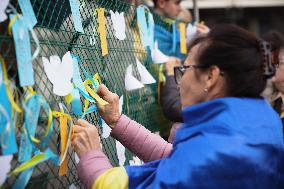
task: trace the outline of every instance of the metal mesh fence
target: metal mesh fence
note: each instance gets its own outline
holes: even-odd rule
[[[48,102],[52,110],[59,110],[59,102],[64,103],[71,113],[69,105],[65,103],[64,98],[54,95],[52,91],[52,85],[47,78],[43,68],[41,57],[48,57],[54,55],[61,57],[68,51],[80,57],[80,59],[87,72],[92,75],[99,73],[103,82],[111,91],[124,96],[123,113],[140,123],[152,131],[159,131],[161,127],[164,127],[170,124],[162,115],[157,100],[157,84],[147,85],[141,89],[129,92],[125,90],[124,84],[125,70],[127,66],[134,63],[136,56],[148,69],[158,81],[158,67],[152,64],[146,49],[145,50],[140,40],[136,18],[136,7],[122,1],[114,0],[78,0],[81,16],[83,22],[84,34],[75,31],[70,9],[69,0],[30,0],[38,22],[34,28],[34,30],[40,42],[40,52],[37,58],[33,62],[33,67],[35,75],[35,83],[34,88],[37,93],[42,95]],[[35,167],[27,188],[68,188],[72,183],[79,188],[83,188],[76,175],[76,164],[74,158],[74,152],[70,149],[68,153],[69,162],[68,165],[68,172],[66,176],[59,176],[57,167],[49,161],[45,161]],[[18,88],[21,95],[25,95],[19,85],[14,43],[12,38],[7,31],[9,20],[0,24],[0,53],[5,60],[10,82]],[[95,9],[101,7],[105,8],[108,48],[109,54],[102,58],[98,32],[95,32],[98,26],[97,21],[93,16]],[[125,12],[126,30],[126,39],[122,41],[117,40],[113,35],[114,31],[111,22],[109,10]],[[114,139],[110,137],[106,139],[101,138],[102,145],[104,150],[114,166],[118,166],[118,161]],[[59,132],[59,120],[54,118],[55,128],[49,143],[50,148],[56,152],[57,150],[57,139]],[[37,128],[37,133],[43,133],[47,120],[47,115],[41,110],[40,118]],[[101,129],[97,112],[86,116],[86,119],[92,123],[99,126],[101,134]],[[4,188],[11,188],[18,176],[11,176],[5,181]],[[20,118],[16,128],[16,137],[18,143],[22,129],[23,122]],[[12,170],[20,164],[17,161],[17,154],[15,154],[12,163]],[[21,12],[17,1],[12,0],[11,2],[20,14]],[[30,44],[33,52],[36,48],[36,42],[31,38]],[[126,165],[133,155],[128,151],[126,151]],[[86,79],[84,72],[80,70],[83,80]],[[138,71],[134,69],[136,77],[139,78]],[[75,118],[77,116],[70,114]]]

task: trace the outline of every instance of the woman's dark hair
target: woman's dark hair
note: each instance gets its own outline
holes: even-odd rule
[[[156,8],[158,3],[158,0],[153,0],[154,8]]]
[[[232,25],[220,25],[211,29],[207,36],[195,40],[199,40],[200,47],[195,61],[206,68],[214,65],[219,67],[222,72],[223,72],[227,82],[226,89],[227,95],[237,97],[260,97],[260,96],[266,85],[266,77],[264,74],[264,64],[263,51],[260,44],[261,44],[260,40],[253,34],[242,28]]]
[[[263,39],[271,44],[272,48],[272,50],[279,50],[279,49],[284,47],[284,37],[280,32],[273,30],[270,31],[263,36]]]

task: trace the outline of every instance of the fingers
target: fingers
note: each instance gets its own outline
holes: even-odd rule
[[[80,157],[90,151],[96,149],[100,149],[100,145],[98,131],[96,127],[92,125],[92,127],[84,127],[77,125],[73,125],[72,128],[74,132],[73,132],[71,140],[72,147],[73,147],[75,151],[78,155]]]
[[[104,84],[101,84],[98,89],[97,92],[97,93],[100,97],[104,99],[104,96],[106,96],[110,93],[111,93],[108,89]]]
[[[86,131],[85,130],[85,128],[78,125],[73,125],[72,128],[72,132],[74,133],[78,133]]]
[[[109,103],[111,103],[116,101],[120,98],[116,98],[119,96],[117,94],[113,93],[110,91],[108,89],[105,85],[102,84],[102,86],[101,84],[97,91],[97,94],[103,99]]]
[[[97,91],[97,94],[103,99],[109,103],[118,102],[119,98],[117,94],[113,93],[110,91],[108,89],[105,85],[102,84],[102,86],[101,84]]]
[[[210,28],[203,24],[199,24],[195,25],[197,26],[198,33],[199,32],[202,34],[207,34],[210,30]]]
[[[80,118],[77,122],[78,126],[85,127],[92,126],[94,126],[87,121],[82,119],[81,119]]]
[[[175,62],[176,63],[175,66],[181,66],[181,60],[177,58]]]

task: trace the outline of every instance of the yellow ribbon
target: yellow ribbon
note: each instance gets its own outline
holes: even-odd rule
[[[104,8],[97,8],[96,11],[98,15],[98,22],[99,24],[98,28],[98,32],[100,35],[101,46],[102,52],[102,56],[104,56],[108,54],[107,40],[106,37],[106,22],[104,14],[105,10]]]
[[[10,21],[8,27],[8,33],[11,37],[12,33],[12,27],[14,23],[15,23],[17,19],[21,17],[21,15],[19,14],[15,15]]]
[[[187,53],[186,40],[186,27],[185,23],[179,23],[180,39],[180,47],[181,53],[185,54]]]
[[[60,118],[60,116],[65,116],[68,120],[72,120],[72,118],[69,114],[63,113],[65,112],[52,111],[52,115],[56,118]]]
[[[49,148],[44,152],[42,154],[42,152],[34,156],[29,160],[28,161],[23,163],[7,175],[11,176],[14,176],[23,171],[32,167],[36,166],[38,164],[51,158],[55,158],[57,157]]]
[[[12,107],[12,109],[19,113],[22,113],[22,109],[19,106],[14,100],[11,89],[10,88],[8,77],[7,71],[6,69],[5,62],[2,56],[0,54],[0,59],[2,67],[4,82],[4,83],[6,87],[6,89],[7,95]]]
[[[68,103],[66,104],[70,104],[73,99],[73,96],[71,92],[70,94],[69,94],[64,97],[66,102]]]
[[[29,87],[23,87],[24,91],[26,91],[28,94],[25,99],[25,103],[33,96],[36,94],[36,93],[31,86],[27,86]]]
[[[96,93],[95,89],[93,89],[88,85],[92,85],[93,84],[91,80],[89,79],[88,79],[83,82],[85,83],[83,83],[86,90],[91,96],[93,98],[101,105],[103,105],[103,106],[108,104],[109,103],[104,100],[98,95]],[[96,73],[93,78],[94,82],[98,81],[99,83],[100,84],[101,84],[101,80],[98,73]]]
[[[86,99],[85,99],[84,103],[84,107],[83,112],[85,113],[87,110],[89,106],[90,101]]]
[[[66,133],[68,133],[67,122],[69,119],[72,123],[72,119],[71,116],[65,113],[64,112],[63,108],[61,108],[61,112],[53,111],[53,116],[57,118],[59,118],[60,136],[60,157],[61,163],[59,169],[59,176],[63,176],[67,174],[68,168],[68,158],[65,157],[67,157],[65,151],[69,150],[68,149],[68,141],[69,135]]]
[[[44,159],[46,155],[44,153],[40,153],[42,154],[35,155],[33,158],[26,162],[22,164],[11,172],[9,175],[11,176],[16,175],[21,172],[29,168],[34,166],[43,159]]]
[[[166,78],[163,72],[164,66],[162,63],[159,67],[159,73],[158,77],[159,79],[157,91],[158,93],[158,102],[160,105],[160,99],[161,93],[160,95],[161,91],[160,93],[161,88],[161,84],[162,85],[165,83],[166,79]]]

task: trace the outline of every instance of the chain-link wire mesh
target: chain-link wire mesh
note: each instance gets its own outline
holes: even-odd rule
[[[157,84],[147,85],[141,89],[129,92],[125,91],[124,80],[126,67],[131,64],[135,65],[135,61],[136,57],[147,67],[158,81],[158,67],[152,64],[146,49],[145,50],[140,40],[136,17],[136,7],[125,2],[117,0],[78,0],[81,16],[83,22],[84,34],[75,31],[74,24],[71,14],[69,0],[30,0],[38,22],[34,28],[34,30],[40,42],[40,52],[37,58],[33,62],[33,67],[35,75],[35,83],[34,88],[37,93],[42,95],[48,102],[52,110],[59,110],[59,102],[64,103],[68,109],[70,114],[75,118],[71,111],[70,106],[64,102],[64,98],[54,95],[52,91],[52,85],[49,81],[44,71],[41,57],[49,57],[53,55],[57,55],[61,57],[68,51],[80,57],[80,61],[89,74],[93,75],[99,73],[103,82],[111,91],[124,96],[123,113],[140,123],[152,131],[159,131],[161,127],[164,127],[170,124],[162,115],[157,100]],[[68,168],[68,172],[66,176],[59,176],[57,167],[49,161],[45,161],[35,167],[27,188],[66,188],[73,184],[80,188],[82,188],[77,176],[76,169],[76,164],[74,158],[74,152],[70,149],[67,155],[69,159]],[[7,30],[9,21],[6,21],[0,24],[0,54],[4,57],[8,70],[8,74],[10,82],[19,89],[20,96],[24,96],[23,91],[19,86],[15,49],[13,38],[9,35]],[[105,14],[106,20],[108,51],[108,55],[102,58],[99,36],[97,31],[98,25],[96,17],[94,15],[96,8],[106,8]],[[110,10],[122,12],[125,11],[126,33],[126,40],[120,41],[115,38],[109,12]],[[106,139],[101,138],[103,149],[114,166],[118,166],[118,160],[116,152],[115,141],[111,136]],[[59,121],[54,117],[55,128],[49,143],[49,147],[55,152],[57,151],[59,128]],[[47,116],[44,111],[41,111],[40,117],[37,128],[37,135],[43,134],[47,121]],[[97,113],[93,113],[86,116],[86,120],[98,126],[101,132],[100,120]],[[4,184],[4,188],[11,188],[18,176],[10,176]],[[18,144],[23,124],[21,118],[16,127],[16,136]],[[20,164],[17,160],[17,154],[15,154],[12,163],[12,170]],[[18,12],[21,13],[17,0],[11,0],[11,4],[15,6]],[[127,151],[126,156],[126,165],[132,157],[131,152]],[[32,53],[36,48],[36,44],[32,37],[31,41]],[[134,73],[137,78],[140,77],[134,65]],[[84,72],[80,70],[83,80],[86,79]]]

